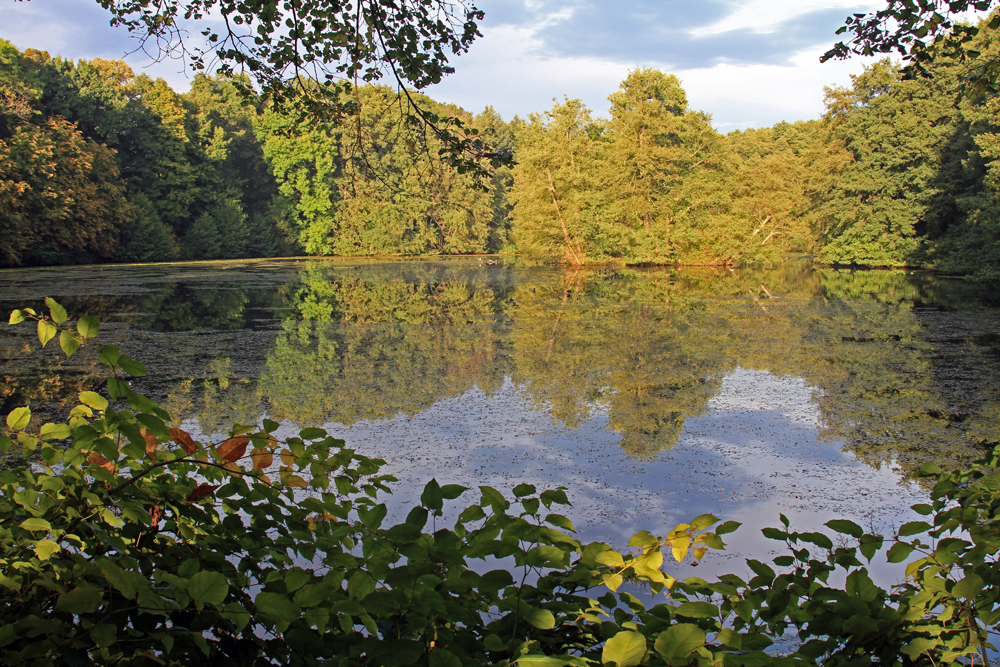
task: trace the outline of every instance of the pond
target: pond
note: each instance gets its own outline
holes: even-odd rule
[[[484,483],[505,492],[523,481],[544,488],[566,486],[574,508],[568,513],[584,540],[603,540],[621,548],[638,529],[663,534],[676,524],[707,512],[744,523],[723,554],[709,554],[699,575],[743,570],[736,558],[765,556],[780,545],[763,539],[758,528],[776,524],[782,512],[800,529],[812,529],[833,517],[849,517],[867,526],[888,527],[909,519],[909,506],[927,496],[910,475],[926,459],[946,468],[963,467],[1000,441],[1000,303],[992,291],[959,280],[903,271],[839,271],[791,261],[770,269],[706,270],[583,270],[501,263],[473,258],[441,261],[252,261],[118,267],[60,267],[0,272],[0,308],[38,307],[44,295],[54,297],[72,313],[97,315],[102,321],[102,340],[145,362],[151,374],[135,383],[197,437],[217,437],[235,422],[255,423],[265,415],[279,422],[286,437],[304,426],[321,426],[364,454],[382,457],[400,481],[388,503],[393,515],[401,518],[429,479],[475,487]],[[2,327],[0,354],[4,413],[28,403],[38,415],[56,416],[77,392],[100,385],[100,370],[86,354],[65,360],[54,344],[41,352],[32,327]]]

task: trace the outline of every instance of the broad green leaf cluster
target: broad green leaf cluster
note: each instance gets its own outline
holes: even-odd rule
[[[382,461],[361,456],[316,427],[279,439],[280,425],[268,418],[256,425],[235,425],[223,442],[201,442],[169,423],[169,414],[130,385],[146,368],[112,346],[93,346],[100,324],[91,317],[72,322],[63,307],[49,298],[45,314],[26,308],[11,313],[11,325],[33,320],[45,342],[65,333],[109,370],[105,392],[83,392],[67,423],[37,424],[26,405],[9,412],[0,448],[19,448],[31,462],[0,474],[0,658],[6,664],[145,664],[540,665],[938,665],[986,658],[989,633],[1000,617],[994,561],[1000,545],[995,522],[999,451],[971,471],[946,474],[930,464],[920,470],[933,484],[930,503],[913,507],[925,519],[907,523],[890,535],[871,534],[845,518],[827,522],[827,531],[797,532],[785,518],[763,534],[783,545],[772,562],[747,561],[753,576],[676,580],[666,563],[701,558],[739,525],[704,514],[660,537],[642,531],[620,551],[601,543],[582,544],[559,507],[571,502],[567,489],[540,490],[521,483],[507,496],[485,485],[476,490],[431,480],[403,522],[391,526],[379,497],[395,480],[379,472]],[[906,563],[907,580],[888,591],[875,586],[865,566],[878,556]],[[796,640],[780,652],[771,647],[791,633]]]

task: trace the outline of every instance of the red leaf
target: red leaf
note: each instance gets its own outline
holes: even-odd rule
[[[218,446],[216,452],[222,460],[229,462],[234,462],[244,456],[249,442],[249,438],[240,436],[235,438],[228,439]]]
[[[98,452],[94,451],[90,451],[86,462],[105,468],[110,472],[114,473],[115,469],[115,465]]]
[[[187,497],[187,501],[189,502],[211,494],[222,485],[213,485],[203,484],[195,487]]]
[[[140,431],[145,441],[145,449],[148,456],[152,457],[154,453],[160,444],[156,436],[150,431],[144,427],[140,427]]]
[[[191,455],[197,450],[197,443],[195,443],[189,434],[180,428],[171,428],[168,432],[172,440],[183,448],[186,454]]]
[[[258,471],[263,470],[272,465],[273,461],[273,456],[270,451],[256,449],[251,452],[251,457],[253,461],[253,468]]]

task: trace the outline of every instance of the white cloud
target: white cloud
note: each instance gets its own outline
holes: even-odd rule
[[[473,44],[471,52],[452,61],[458,72],[428,91],[434,97],[477,112],[490,103],[506,118],[551,109],[553,99],[580,98],[599,115],[607,114],[607,96],[616,89],[631,67],[642,66],[658,67],[681,76],[693,107],[711,113],[719,130],[768,125],[778,121],[813,118],[822,113],[823,86],[848,84],[849,74],[861,71],[861,61],[818,64],[818,56],[830,43],[822,43],[777,62],[753,64],[754,54],[747,52],[744,63],[728,61],[709,67],[670,68],[675,50],[684,46],[670,43],[653,43],[629,58],[600,53],[560,54],[546,42],[556,30],[571,30],[582,17],[580,2],[504,0],[483,0],[488,15],[481,28],[485,36]],[[36,48],[69,58],[121,58],[138,46],[125,29],[108,26],[110,15],[93,0],[35,0],[31,2],[7,2],[0,11],[0,36],[11,40],[19,49]],[[708,39],[739,28],[766,31],[777,25],[819,10],[858,7],[849,0],[751,0],[747,3],[729,3],[712,17],[706,14],[700,26],[688,7],[689,33]],[[172,60],[156,63],[139,52],[125,59],[135,70],[166,79],[177,91],[187,90],[191,81],[181,61]],[[631,35],[622,33],[621,40],[628,41]]]
[[[722,132],[750,127],[769,126],[781,121],[795,122],[819,117],[824,111],[824,86],[850,86],[850,75],[860,73],[866,63],[872,60],[858,58],[846,61],[819,62],[819,56],[825,51],[825,47],[799,52],[788,65],[750,65],[720,64],[710,68],[681,71],[677,72],[683,83],[692,107],[713,113],[713,124]]]
[[[798,53],[786,64],[743,64],[723,63],[707,68],[672,70],[659,61],[627,63],[598,58],[556,57],[545,56],[545,43],[537,36],[542,26],[520,27],[503,25],[493,29],[485,28],[483,38],[475,43],[469,53],[455,60],[456,73],[428,91],[433,98],[457,104],[475,113],[489,103],[508,121],[516,114],[522,117],[551,108],[554,98],[561,101],[563,95],[581,99],[598,115],[606,115],[608,108],[607,96],[615,90],[631,68],[641,66],[665,68],[681,78],[692,107],[712,113],[714,125],[721,131],[771,125],[782,120],[791,122],[819,117],[823,112],[823,87],[834,85],[850,85],[850,75],[860,73],[865,61],[858,59],[820,64],[819,57],[827,48],[827,44]]]
[[[747,29],[766,33],[776,31],[781,23],[816,11],[843,8],[845,16],[853,11],[871,11],[879,8],[885,3],[873,2],[860,2],[856,0],[751,0],[732,3],[733,11],[717,22],[691,30],[690,34],[700,37],[724,33],[733,30]]]

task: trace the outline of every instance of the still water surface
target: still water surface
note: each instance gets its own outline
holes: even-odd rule
[[[775,545],[758,533],[784,513],[802,530],[841,515],[878,527],[900,524],[926,493],[907,477],[926,459],[947,468],[966,464],[1000,440],[1000,304],[993,292],[958,280],[904,272],[815,270],[802,263],[736,271],[590,270],[494,265],[464,260],[393,262],[289,261],[40,269],[0,272],[0,306],[9,311],[53,296],[73,313],[97,315],[102,321],[101,339],[144,361],[150,373],[136,388],[161,401],[182,426],[207,438],[266,415],[281,422],[284,436],[318,424],[363,453],[382,457],[400,481],[389,503],[396,516],[404,515],[427,480],[507,490],[524,481],[543,487],[566,486],[574,506],[569,514],[585,540],[602,539],[621,547],[637,529],[661,533],[705,511],[747,524],[729,539],[729,551],[709,558],[698,572],[739,570],[737,557],[766,557]],[[59,413],[61,402],[100,384],[99,369],[85,357],[63,360],[57,348],[40,351],[31,327],[4,327],[0,347],[4,412],[29,402],[36,413]]]

